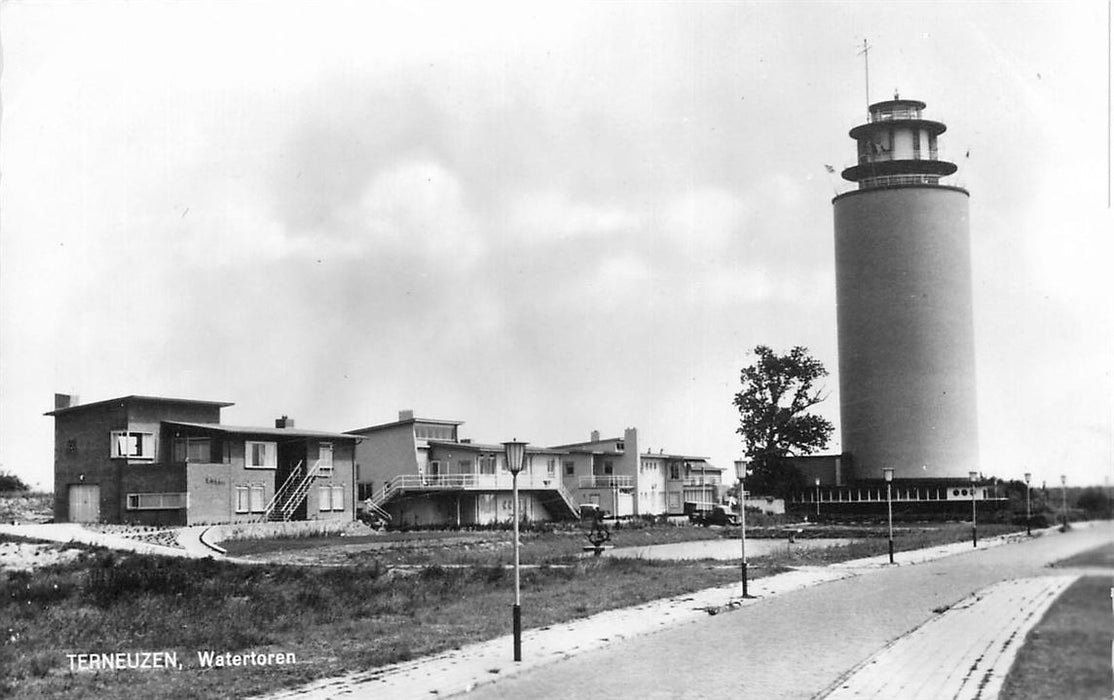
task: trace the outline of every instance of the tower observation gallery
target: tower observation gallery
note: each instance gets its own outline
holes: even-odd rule
[[[841,172],[844,179],[857,183],[858,188],[833,198],[835,239],[840,404],[843,448],[849,480],[877,480],[883,468],[893,468],[895,479],[967,479],[969,471],[978,471],[978,454],[968,193],[964,188],[940,183],[940,179],[956,172],[956,164],[938,158],[938,140],[946,125],[922,117],[925,102],[895,98],[869,106],[869,120],[849,131],[857,146],[857,163]]]

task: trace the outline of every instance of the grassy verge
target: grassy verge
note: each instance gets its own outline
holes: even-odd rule
[[[423,565],[463,565],[492,566],[509,563],[512,543],[510,531],[487,531],[483,532],[435,532],[389,533],[364,537],[275,538],[221,543],[231,556],[245,556],[265,561],[282,562],[287,555],[329,553],[328,562],[332,564]],[[885,526],[811,526],[800,536],[811,538],[824,537],[857,538],[851,545],[825,549],[793,550],[790,563],[818,565],[883,554],[888,551]],[[520,557],[524,564],[536,565],[573,563],[582,554],[587,528],[560,528],[546,532],[522,532]],[[618,547],[632,547],[738,537],[737,528],[653,526],[613,530],[611,544]],[[970,526],[962,523],[934,523],[902,527],[895,532],[895,551],[905,551],[961,541],[970,538]],[[979,528],[979,536],[986,538],[1025,529],[1014,525],[988,524]],[[753,531],[748,530],[748,537],[785,538],[786,533],[778,528]]]
[[[343,547],[352,563],[378,561],[384,564],[493,565],[508,562],[512,544],[511,531],[451,532],[423,532],[391,533],[354,537],[332,536],[294,539],[276,538],[225,542],[221,543],[231,556],[244,556],[268,560],[281,559],[283,555],[328,547]],[[521,561],[526,564],[556,564],[574,561],[588,542],[586,538],[587,527],[569,527],[546,532],[521,532]],[[619,546],[641,546],[721,538],[725,532],[719,528],[657,526],[638,528],[622,528],[612,532],[612,544]]]
[[[1114,542],[1076,555],[1072,557],[1062,560],[1056,563],[1056,567],[1107,567],[1114,568]]]
[[[5,620],[6,638],[0,649],[0,695],[12,691],[22,698],[48,697],[181,698],[238,697],[354,670],[364,670],[507,634],[513,577],[502,567],[424,568],[409,576],[395,576],[376,566],[330,568],[245,566],[216,561],[167,559],[102,552],[89,553],[79,562],[41,569],[34,574],[9,574],[0,584],[0,619]],[[543,626],[571,618],[734,581],[738,573],[731,568],[604,559],[585,561],[570,567],[529,569],[522,574],[526,627]],[[173,651],[183,669],[72,672],[67,654]],[[294,653],[297,663],[288,666],[200,668],[197,651]]]
[[[1006,679],[1000,697],[1004,700],[1063,700],[1081,698],[1108,698],[1112,686],[1111,665],[1112,632],[1110,595],[1111,583],[1108,577],[1088,576],[1076,582],[1051,606],[1041,621],[1031,630]]]

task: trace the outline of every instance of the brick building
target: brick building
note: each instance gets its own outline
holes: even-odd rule
[[[352,435],[295,429],[293,420],[284,417],[275,421],[275,427],[239,427],[220,424],[220,411],[231,403],[133,395],[81,405],[71,396],[58,394],[54,410],[45,414],[55,419],[55,521],[179,525],[279,520],[354,519],[354,463],[356,438]]]

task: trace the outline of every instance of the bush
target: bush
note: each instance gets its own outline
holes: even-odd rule
[[[30,487],[16,475],[3,470],[0,474],[0,493],[9,492],[23,492],[30,491]]]

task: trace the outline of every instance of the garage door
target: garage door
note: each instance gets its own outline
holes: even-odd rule
[[[100,516],[99,512],[100,500],[99,485],[74,484],[69,486],[68,498],[69,504],[68,513],[70,522],[99,522]]]

